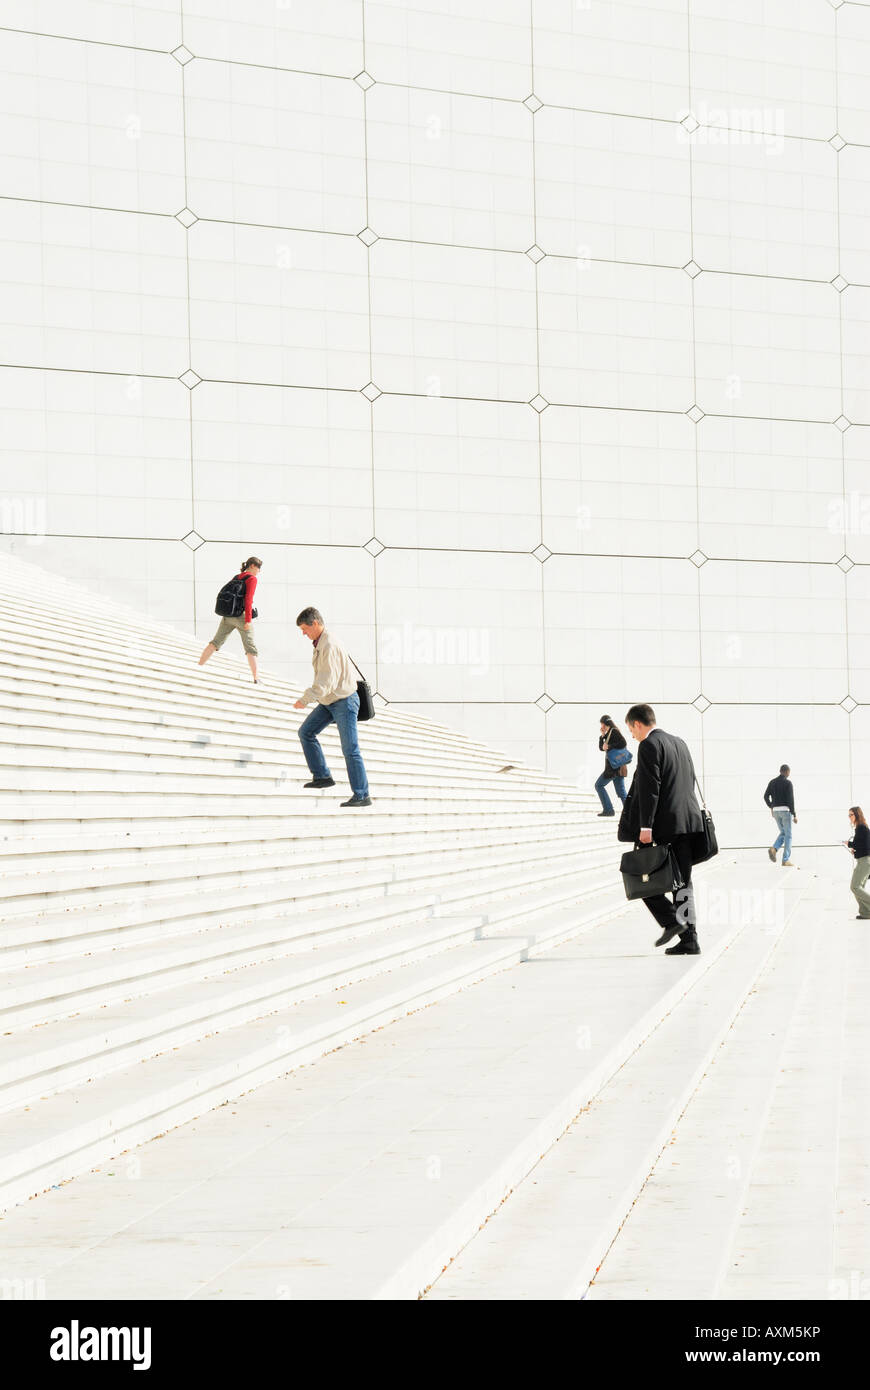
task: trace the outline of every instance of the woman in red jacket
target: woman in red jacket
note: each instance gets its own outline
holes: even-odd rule
[[[258,651],[251,632],[253,619],[252,615],[253,599],[262,562],[259,558],[253,556],[244,562],[237,577],[245,579],[245,598],[244,617],[222,617],[214,637],[203,651],[198,664],[203,665],[223,644],[229,634],[234,630],[239,631],[254,683],[258,683],[257,666]]]

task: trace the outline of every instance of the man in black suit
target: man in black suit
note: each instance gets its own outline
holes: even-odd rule
[[[685,884],[670,897],[664,894],[643,900],[663,931],[655,943],[659,947],[678,935],[680,941],[665,952],[670,955],[699,954],[692,882],[692,834],[703,830],[703,817],[694,795],[695,774],[691,755],[685,741],[658,728],[654,711],[647,703],[631,706],[625,717],[631,736],[638,742],[637,769],[619,822],[618,837],[621,841],[670,844]]]

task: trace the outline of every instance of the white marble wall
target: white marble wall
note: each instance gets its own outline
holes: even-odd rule
[[[311,602],[348,638],[383,698],[419,709],[585,785],[598,773],[597,717],[644,698],[693,745],[725,841],[748,844],[768,836],[760,793],[783,759],[792,764],[804,840],[838,839],[850,801],[869,800],[870,410],[870,3],[860,0],[500,0],[246,0],[0,0],[0,235],[2,242],[0,526],[2,545],[208,639],[215,589],[249,552],[263,556],[258,637],[265,666],[300,679],[309,655],[292,621]]]

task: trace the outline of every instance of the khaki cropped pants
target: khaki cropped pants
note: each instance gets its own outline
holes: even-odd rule
[[[850,887],[858,905],[859,915],[865,918],[870,918],[870,895],[867,891],[865,885],[870,873],[870,856],[862,856],[856,860],[851,880]]]
[[[244,617],[229,617],[223,616],[215,634],[211,640],[211,644],[219,650],[232,631],[239,631],[241,636],[245,653],[257,656],[258,652],[251,630],[245,628],[245,622]]]

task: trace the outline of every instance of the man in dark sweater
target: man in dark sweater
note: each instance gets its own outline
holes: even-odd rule
[[[789,779],[790,767],[784,763],[780,769],[780,775],[769,782],[764,794],[764,798],[778,827],[779,833],[774,843],[767,851],[772,862],[776,862],[777,851],[783,847],[782,867],[791,867],[792,822],[797,823],[797,817],[795,813],[793,785]]]

